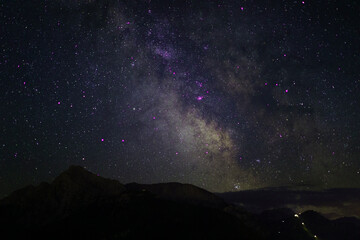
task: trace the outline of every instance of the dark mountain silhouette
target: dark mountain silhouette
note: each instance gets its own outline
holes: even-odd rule
[[[314,212],[306,212],[297,217],[291,209],[277,209],[265,211],[261,214],[250,213],[240,207],[226,203],[219,197],[205,190],[189,184],[172,183],[152,184],[148,185],[132,183],[124,185],[114,180],[107,179],[97,176],[78,166],[72,166],[60,175],[51,183],[42,183],[38,186],[29,186],[14,192],[9,196],[0,201],[0,231],[4,239],[138,239],[142,238],[151,239],[284,239],[314,239],[314,232],[324,239],[332,239],[345,233],[350,233],[348,238],[337,239],[358,239],[359,220],[355,218],[347,218],[331,221]]]
[[[78,204],[93,200],[98,197],[102,197],[118,195],[125,191],[127,189],[122,184],[117,181],[103,178],[95,175],[91,173],[79,166],[71,166],[68,170],[62,173],[50,184],[44,182],[37,187],[29,186],[14,192],[8,197],[2,200],[5,204],[6,202],[19,204],[21,206],[25,206],[35,201],[51,202],[57,207],[62,206],[66,207],[70,205]]]

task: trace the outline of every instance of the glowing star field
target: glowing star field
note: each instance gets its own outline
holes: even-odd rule
[[[359,3],[355,1],[210,1],[119,1],[21,0],[0,2],[0,78],[0,198],[22,186],[51,180],[71,164],[81,165],[102,176],[116,179],[123,183],[134,182],[145,183],[168,182],[190,183],[211,191],[219,192],[282,186],[307,186],[311,189],[320,189],[342,187],[360,187],[360,62]]]

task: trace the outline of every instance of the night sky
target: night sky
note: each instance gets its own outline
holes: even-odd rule
[[[342,187],[360,187],[360,5],[358,1],[189,1],[47,0],[0,1],[0,198],[22,186],[51,180],[71,165],[76,164],[102,176],[116,179],[123,183],[133,182],[150,183],[174,181],[193,184],[211,191],[219,192],[278,186],[307,186],[311,189]]]

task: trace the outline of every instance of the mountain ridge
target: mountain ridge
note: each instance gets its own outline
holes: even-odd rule
[[[79,166],[71,166],[50,183],[42,183],[37,186],[28,186],[14,192],[0,201],[0,231],[9,238],[29,238],[46,239],[50,236],[54,239],[135,239],[153,237],[151,238],[198,239],[256,239],[260,240],[269,239],[299,239],[303,240],[314,239],[315,234],[324,239],[329,240],[338,239],[343,233],[351,233],[347,239],[352,240],[359,239],[360,233],[356,231],[359,225],[358,219],[347,218],[334,221],[329,220],[315,212],[307,212],[297,215],[289,208],[269,210],[259,214],[250,213],[241,207],[226,203],[222,198],[201,188],[188,184],[177,183],[143,184],[132,183],[124,185],[115,180],[103,178],[92,173]]]

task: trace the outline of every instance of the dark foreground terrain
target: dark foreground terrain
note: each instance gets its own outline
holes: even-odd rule
[[[242,208],[227,204],[222,198],[195,186],[187,184],[171,183],[144,185],[133,183],[124,185],[116,181],[99,177],[78,166],[72,166],[56,178],[51,184],[43,183],[36,187],[30,186],[16,191],[4,199],[0,201],[0,230],[2,239],[138,239],[142,238],[151,239],[284,239],[331,239],[356,240],[360,239],[360,220],[356,218],[343,218],[335,220],[329,220],[315,211],[309,211],[296,215],[292,210],[285,208],[265,211],[260,214],[249,213]]]

